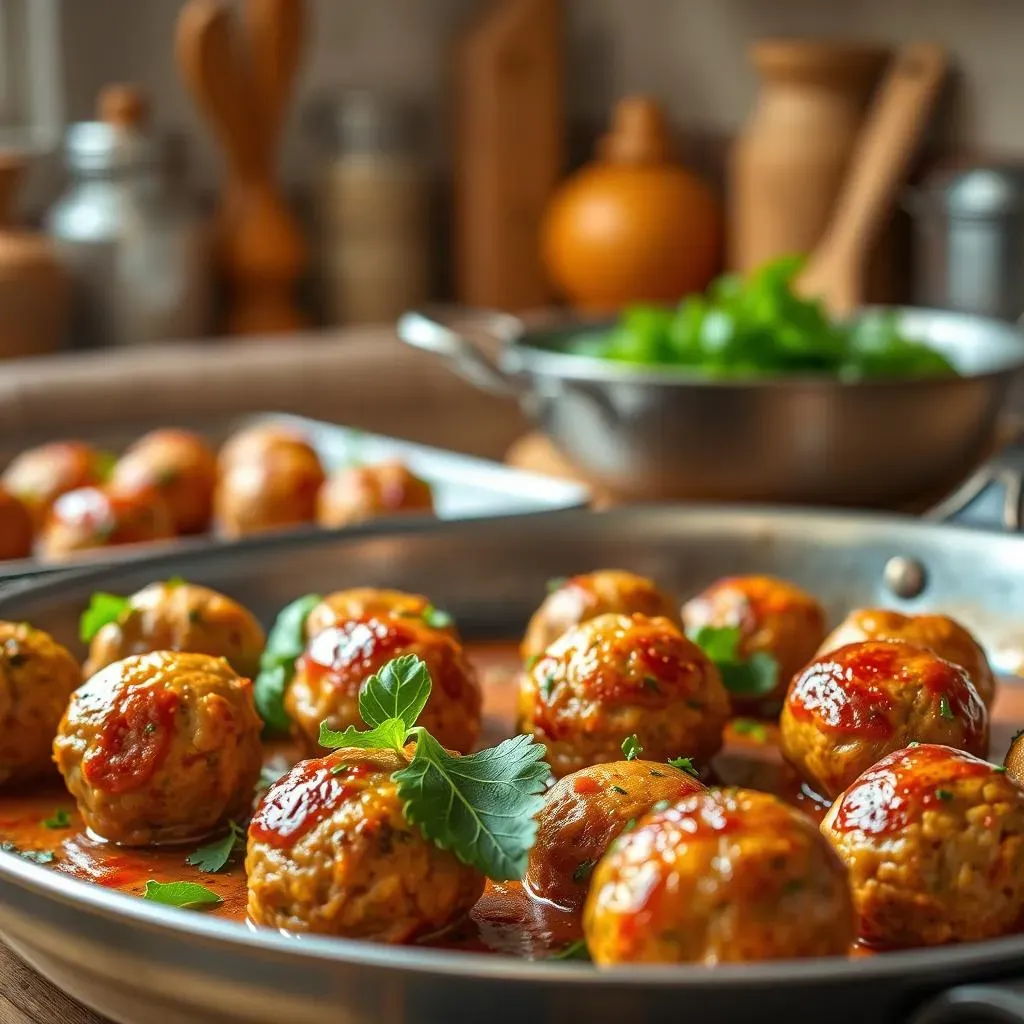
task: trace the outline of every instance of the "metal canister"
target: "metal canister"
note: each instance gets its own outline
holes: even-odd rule
[[[75,347],[139,344],[164,340],[185,340],[199,337],[209,330],[211,288],[208,233],[204,220],[170,180],[167,174],[169,146],[132,128],[104,122],[83,122],[70,126],[66,138],[66,160],[73,182],[47,215],[46,227],[73,282],[71,342]]]
[[[1024,314],[1024,165],[981,166],[937,172],[909,198],[908,207],[914,218],[915,304],[988,316],[1012,321]]]

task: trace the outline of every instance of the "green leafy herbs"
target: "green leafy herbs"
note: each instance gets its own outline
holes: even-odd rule
[[[165,587],[171,589],[175,589],[187,585],[187,581],[178,574],[167,579],[164,583]]]
[[[624,756],[627,761],[635,760],[643,753],[643,747],[639,742],[636,734],[632,734],[622,741],[621,748]]]
[[[946,802],[953,800],[954,796],[953,792],[940,788],[935,791],[936,797],[940,800]]]
[[[945,694],[941,694],[939,702],[939,707],[941,718],[949,720],[954,720],[956,716],[952,709],[948,696]]]
[[[732,729],[738,735],[747,737],[760,744],[764,744],[768,742],[768,732],[764,724],[752,718],[737,718],[732,721]]]
[[[436,608],[432,604],[428,604],[421,614],[421,618],[426,625],[435,629],[447,629],[453,625],[454,620],[451,614],[441,609]]]
[[[638,304],[624,309],[616,326],[601,335],[590,331],[569,341],[570,352],[646,367],[681,367],[711,378],[727,378],[828,373],[841,378],[955,376],[955,368],[937,351],[904,336],[894,315],[876,312],[850,323],[833,323],[820,301],[803,299],[793,287],[804,261],[799,257],[784,257],[767,264],[745,279],[728,274],[713,282],[706,293],[687,296],[675,309]]]
[[[532,670],[534,666],[538,663],[542,656],[538,654],[533,654],[528,657],[525,662],[525,669],[528,671]]]
[[[310,613],[322,599],[318,594],[308,594],[295,600],[281,610],[268,636],[266,646],[260,660],[260,670],[254,682],[253,692],[257,710],[267,727],[278,732],[287,732],[291,723],[284,707],[284,694],[294,675],[296,661],[306,647],[305,624]]]
[[[60,830],[69,828],[71,823],[70,814],[65,808],[57,808],[50,817],[46,818],[41,821],[42,826],[48,829],[55,830]]]
[[[744,659],[739,652],[741,635],[739,627],[720,627],[704,626],[694,632],[692,639],[717,666],[726,689],[732,694],[748,698],[765,697],[775,689],[778,679],[778,664],[774,658],[765,652],[756,652]]]
[[[115,453],[108,451],[98,451],[95,457],[95,471],[101,483],[105,483],[109,481],[113,473],[115,467],[118,461],[118,457]]]
[[[992,767],[994,772],[999,773],[1004,773],[1008,770],[1005,765],[993,764]]]
[[[546,583],[546,589],[549,594],[561,589],[567,583],[567,577],[552,577]]]
[[[92,595],[88,608],[82,613],[79,623],[79,635],[82,642],[89,643],[105,625],[119,621],[122,615],[130,609],[130,598],[103,592],[97,592]]]
[[[628,795],[628,791],[618,785],[614,784],[609,787],[612,791],[620,795]]]
[[[4,841],[0,843],[0,851],[18,856],[27,861],[40,865],[48,865],[54,862],[55,858],[55,854],[51,851],[34,850],[21,848],[11,841]]]
[[[199,847],[186,858],[186,863],[208,873],[220,872],[228,863],[234,854],[245,848],[246,831],[234,821],[229,821],[228,833],[221,838]]]
[[[695,778],[699,778],[699,772],[694,765],[692,759],[688,757],[676,757],[668,760],[668,764],[673,767],[683,771]]]
[[[222,898],[215,892],[197,883],[181,881],[165,883],[149,880],[146,884],[142,899],[180,908],[189,908],[213,906],[222,902]]]
[[[590,860],[584,860],[575,868],[572,874],[572,881],[577,884],[583,884],[587,882],[595,866],[595,862]]]
[[[406,766],[393,773],[406,819],[417,826],[426,838],[494,880],[519,879],[525,873],[527,855],[537,829],[534,817],[544,803],[541,793],[551,770],[543,760],[544,748],[523,734],[472,755],[450,755],[424,727],[414,725],[430,694],[431,681],[423,661],[411,655],[395,660],[366,682],[359,704],[361,717],[371,729],[335,731],[321,725],[320,744],[328,748],[391,748],[408,760]],[[405,745],[415,740],[412,750]]]
[[[578,961],[590,961],[591,959],[585,940],[579,939],[567,945],[551,955],[548,959],[559,961],[573,960]]]

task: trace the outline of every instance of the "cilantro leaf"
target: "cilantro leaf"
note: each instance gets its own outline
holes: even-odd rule
[[[764,744],[768,742],[768,733],[766,727],[755,719],[739,717],[732,721],[732,728],[737,735],[749,737],[757,743]]]
[[[79,623],[79,636],[82,642],[89,643],[103,627],[110,623],[117,622],[122,615],[130,606],[130,598],[103,592],[96,592],[91,597],[89,606],[81,615]]]
[[[722,662],[735,662],[739,660],[738,652],[741,636],[739,627],[724,627],[702,626],[693,633],[691,637],[694,643],[702,649],[709,659],[717,663]]]
[[[544,803],[541,793],[550,770],[543,758],[544,748],[527,735],[519,735],[478,753],[461,757],[450,755],[427,731],[416,727],[417,744],[411,763],[394,774],[406,819],[419,826],[424,836],[496,881],[523,878],[528,854],[536,833],[535,816]]]
[[[426,625],[435,629],[446,629],[453,625],[454,620],[451,614],[430,604],[428,604],[421,614],[421,618]]]
[[[43,827],[53,830],[65,829],[70,827],[70,816],[68,811],[63,808],[57,808],[51,816],[41,821]]]
[[[329,749],[351,748],[370,749],[390,749],[399,751],[403,749],[409,729],[401,718],[389,718],[371,730],[359,730],[353,725],[342,731],[331,730],[325,721],[321,723],[319,738],[319,746]]]
[[[643,747],[639,742],[636,734],[632,734],[622,741],[621,748],[626,760],[629,761],[637,759],[643,751]]]
[[[956,716],[951,707],[948,695],[942,694],[940,697],[939,708],[940,706],[940,714],[943,719],[954,720]]]
[[[704,626],[694,632],[691,638],[715,664],[719,671],[724,685],[730,693],[751,698],[766,696],[774,690],[778,680],[778,664],[774,657],[763,651],[756,652],[744,660],[739,653],[741,634],[739,627],[720,627]]]
[[[401,720],[409,730],[414,726],[430,695],[432,683],[425,663],[415,655],[404,655],[387,663],[378,673],[370,676],[361,689],[358,701],[360,716],[368,725],[376,727],[394,719]]]
[[[237,849],[243,848],[246,836],[245,830],[234,821],[228,821],[229,830],[226,836],[198,848],[186,858],[186,863],[208,873],[216,873],[223,869]]]
[[[549,594],[561,589],[568,581],[568,577],[555,577],[550,579],[546,583],[546,589]]]
[[[254,681],[253,693],[258,713],[269,728],[279,732],[288,732],[291,723],[283,704],[285,692],[294,675],[296,660],[305,650],[305,624],[309,614],[322,599],[319,595],[309,594],[295,600],[280,611],[267,639],[267,643],[260,660],[260,671]]]
[[[694,765],[692,759],[688,757],[669,758],[667,763],[671,766],[683,771],[695,778],[699,778],[699,772]]]
[[[143,899],[175,907],[184,908],[203,906],[212,906],[222,902],[222,898],[215,892],[197,883],[180,881],[165,883],[149,880],[146,884]]]
[[[580,939],[572,942],[551,955],[548,959],[553,960],[569,960],[590,961],[591,959],[585,939]]]

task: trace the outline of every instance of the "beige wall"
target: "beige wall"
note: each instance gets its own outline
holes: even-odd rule
[[[1024,14],[1023,0],[567,0],[570,18],[570,109],[574,118],[589,124],[601,119],[614,97],[628,91],[651,91],[665,100],[679,126],[717,134],[735,129],[750,104],[755,86],[743,52],[750,39],[767,34],[814,34],[891,41],[928,37],[952,48],[959,70],[954,99],[943,124],[944,135],[967,147],[1024,155]],[[303,100],[324,89],[357,83],[385,87],[424,100],[433,134],[435,159],[444,160],[443,85],[447,42],[459,24],[486,0],[309,0],[314,26],[300,93]],[[195,131],[199,140],[194,156],[200,179],[210,180],[216,161],[177,78],[172,57],[173,26],[180,0],[63,0],[68,114],[72,117],[88,116],[96,90],[105,81],[131,78],[152,90],[159,120]],[[293,180],[305,179],[310,148],[295,117],[287,134],[286,171]]]

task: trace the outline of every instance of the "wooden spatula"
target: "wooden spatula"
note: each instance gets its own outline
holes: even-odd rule
[[[899,49],[879,89],[859,138],[850,167],[828,228],[798,281],[798,291],[810,298],[822,298],[833,316],[845,317],[864,302],[864,282],[866,258],[893,210],[912,159],[918,147],[947,70],[946,50],[934,44],[914,43]]]

